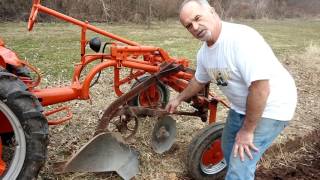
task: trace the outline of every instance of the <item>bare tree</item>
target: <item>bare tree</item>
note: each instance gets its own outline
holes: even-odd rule
[[[106,22],[109,22],[110,14],[108,13],[109,11],[109,6],[107,6],[105,2],[103,1],[105,0],[98,0],[101,2],[103,10],[105,17]]]

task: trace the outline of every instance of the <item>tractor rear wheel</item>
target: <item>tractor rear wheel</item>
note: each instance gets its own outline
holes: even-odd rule
[[[129,105],[137,106],[150,107],[165,107],[169,100],[170,94],[170,93],[167,87],[163,84],[159,82],[155,84],[157,85],[156,86],[152,86],[147,89],[148,90],[143,91],[135,97],[129,102]],[[148,76],[144,76],[142,77],[132,85],[131,89],[135,87],[150,77]],[[153,92],[152,88],[155,88],[155,91]]]
[[[4,125],[5,123],[13,132],[13,136],[10,141],[4,144],[0,143],[0,151],[2,155],[0,158],[2,168],[6,168],[1,172],[0,179],[8,180],[15,179],[36,179],[40,169],[44,165],[46,157],[48,140],[48,125],[46,119],[41,113],[42,107],[37,98],[27,91],[27,87],[16,76],[6,72],[1,67],[0,72],[0,124]]]
[[[187,161],[186,165],[189,173],[194,179],[199,180],[204,180],[223,179],[227,169],[227,165],[224,159],[223,154],[221,147],[221,142],[222,132],[224,127],[224,123],[214,123],[209,125],[200,131],[193,139],[188,149]]]

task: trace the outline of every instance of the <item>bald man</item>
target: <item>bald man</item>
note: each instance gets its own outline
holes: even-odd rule
[[[297,95],[295,83],[291,76],[278,60],[270,47],[259,33],[248,26],[221,21],[214,9],[210,6],[206,0],[185,0],[180,7],[180,23],[196,38],[204,42],[197,55],[197,66],[195,75],[186,89],[173,99],[171,99],[166,107],[167,111],[171,113],[174,112],[181,102],[195,95],[203,88],[206,83],[211,82],[215,83],[227,97],[231,104],[231,108],[228,115],[222,137],[222,148],[228,167],[225,179],[230,180],[239,180],[237,179],[249,180],[254,179],[256,165],[262,155],[287,125],[294,115],[297,101]],[[211,175],[203,172],[203,180]]]

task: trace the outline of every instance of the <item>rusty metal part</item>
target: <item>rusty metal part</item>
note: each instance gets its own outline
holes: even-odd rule
[[[125,140],[127,140],[131,138],[136,134],[138,127],[138,122],[139,124],[138,118],[147,116],[152,117],[157,117],[161,118],[170,115],[181,115],[192,116],[201,117],[202,113],[203,112],[195,111],[193,112],[177,111],[173,113],[170,113],[163,109],[155,109],[146,107],[134,106],[125,105],[115,113],[113,118],[109,120],[109,131],[114,132],[115,127],[119,133],[120,132]],[[134,123],[134,127],[130,129],[128,126],[129,122]],[[117,117],[122,117],[124,120],[121,119],[113,120]],[[110,127],[110,124],[114,124],[114,128]]]
[[[170,113],[167,111],[163,109],[155,109],[146,107],[134,106],[125,106],[119,110],[116,114],[117,116],[123,114],[128,114],[132,116],[136,116],[138,117],[143,116],[158,117],[162,117],[168,115],[179,115],[194,116],[198,116],[199,118],[201,112],[197,111],[192,112],[180,111],[175,111],[174,113]]]
[[[92,139],[85,145],[65,164],[63,168],[63,172],[98,172],[115,171],[124,179],[131,179],[137,174],[139,170],[138,153],[125,144],[124,141],[119,133],[101,133]]]
[[[66,112],[66,116],[62,118],[58,118],[53,120],[48,120],[48,126],[49,125],[59,125],[59,124],[63,123],[72,119],[73,115],[71,111],[69,106],[62,106],[57,108],[56,108],[52,110],[45,112],[42,114],[48,119],[48,116],[55,114],[59,112],[65,111]]]
[[[151,143],[151,145],[153,149],[156,153],[161,154],[167,151],[171,148],[175,141],[176,135],[176,122],[172,117],[168,116],[166,116],[159,118],[159,119],[154,127],[152,134]]]
[[[139,122],[137,117],[132,115],[132,113],[124,113],[126,114],[122,114],[111,119],[109,123],[109,131],[114,132],[116,131],[122,134],[122,137],[126,140],[130,139],[133,135],[135,135],[138,129]],[[114,125],[113,130],[111,124],[113,124]],[[119,119],[116,119],[117,118]]]
[[[111,103],[104,113],[102,117],[99,122],[99,124],[96,130],[95,135],[99,134],[99,133],[107,131],[107,129],[108,125],[111,120],[121,108],[121,106],[123,106],[134,97],[140,93],[141,92],[147,89],[158,80],[163,77],[176,73],[182,70],[183,67],[180,65],[172,63],[168,64],[164,63],[166,64],[163,64],[159,72],[152,75],[147,79],[132,89],[132,90],[121,96],[115,101]]]
[[[220,97],[218,96],[214,93],[209,92],[209,94],[212,98],[214,100],[211,100],[211,101],[215,100],[223,104],[226,108],[230,108],[230,106],[228,102],[224,100]]]

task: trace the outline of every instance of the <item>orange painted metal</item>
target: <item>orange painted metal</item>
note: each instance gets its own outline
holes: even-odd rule
[[[144,64],[140,64],[140,63],[128,61],[123,61],[122,64],[123,67],[125,67],[137,69],[143,70],[151,73],[159,72],[160,68],[160,66],[156,66]]]
[[[48,120],[48,124],[51,125],[57,125],[63,123],[72,119],[73,115],[68,106],[63,106],[65,107],[60,107],[52,110],[50,111],[45,112],[44,115],[48,117],[49,116],[56,113],[63,111],[67,111],[67,115],[65,117],[56,119],[54,120]]]
[[[67,87],[42,89],[34,89],[30,90],[40,99],[42,105],[45,106],[68,101],[75,99],[90,99],[89,92],[90,84],[96,74],[106,68],[113,67],[114,69],[114,85],[115,93],[119,96],[125,93],[120,90],[120,85],[130,82],[133,78],[137,78],[147,72],[152,74],[158,72],[160,69],[160,64],[167,61],[167,62],[178,61],[183,64],[187,65],[187,60],[178,60],[170,58],[167,52],[160,48],[151,46],[141,46],[137,43],[120,37],[91,25],[87,22],[83,22],[43,6],[40,4],[40,0],[34,0],[31,14],[30,15],[30,21],[28,29],[32,30],[38,12],[42,12],[51,15],[68,22],[72,23],[81,27],[81,62],[76,65],[73,76],[71,86]],[[87,45],[86,34],[88,30],[92,31],[128,45],[130,46],[116,45],[118,44],[113,43],[110,48],[110,55],[99,53],[92,55],[87,55],[85,51],[85,46]],[[104,60],[103,61],[91,69],[82,82],[80,82],[80,76],[84,68],[90,63],[100,59]],[[120,70],[122,67],[141,70],[138,74],[132,75],[120,80]],[[177,75],[180,76],[184,76],[184,78],[190,78],[193,76],[182,72]]]
[[[30,64],[25,61],[20,60],[21,64],[22,64],[27,67],[34,72],[36,76],[36,80],[32,80],[30,78],[24,77],[19,77],[28,87],[29,88],[33,89],[34,88],[38,86],[40,84],[41,78],[40,72],[34,67],[30,65]],[[26,80],[23,80],[23,78],[26,78]],[[27,81],[29,81],[30,79],[30,82]]]
[[[31,90],[32,93],[38,97],[40,101],[43,106],[46,106],[63,102],[69,101],[75,99],[80,99],[81,91],[78,89],[71,86],[71,87],[52,88],[43,89],[39,89]]]
[[[34,22],[37,15],[38,11],[48,14],[63,20],[74,24],[97,33],[103,35],[120,42],[130,45],[134,46],[139,45],[138,43],[122,38],[111,33],[105,31],[92,25],[91,25],[87,22],[83,22],[73,18],[65,15],[56,11],[43,6],[40,4],[40,0],[34,0],[34,1],[33,5],[31,14],[35,14],[31,18]],[[32,28],[27,28],[30,30],[32,30]]]
[[[221,146],[221,141],[220,139],[216,139],[211,145],[202,155],[202,163],[206,166],[210,166],[215,165],[223,160],[223,154]]]
[[[0,58],[3,59],[6,64],[8,64],[12,65],[16,67],[18,67],[22,66],[21,60],[18,57],[13,51],[3,46],[0,46]]]
[[[2,57],[0,55],[0,66],[4,68],[6,68],[6,63]]]
[[[0,46],[5,46],[5,44],[3,40],[2,40],[0,36]]]
[[[147,72],[143,71],[139,70],[139,71],[132,73],[131,72],[128,76],[123,79],[119,81],[119,85],[125,84],[126,83],[130,83],[131,81],[132,80],[137,78],[145,74]]]
[[[2,159],[2,145],[1,136],[0,138],[0,176],[2,176],[6,169],[6,164]]]
[[[209,112],[210,110],[209,119],[209,123],[212,124],[210,123],[214,123],[216,122],[217,110],[218,101],[214,100],[210,102],[209,103]]]
[[[181,92],[187,87],[189,82],[187,80],[181,79],[175,76],[171,76],[169,77],[163,78],[164,80],[170,87],[179,92]]]
[[[113,80],[115,95],[120,96],[126,93],[121,90],[121,86],[130,82],[142,76],[146,73],[153,74],[159,72],[161,64],[166,63],[174,63],[182,65],[184,67],[188,67],[189,64],[187,59],[178,59],[170,57],[166,51],[160,48],[152,46],[142,46],[135,42],[123,38],[103,30],[91,25],[87,22],[83,22],[43,6],[40,4],[40,0],[33,0],[33,4],[27,29],[32,30],[38,12],[40,12],[48,14],[81,27],[80,40],[80,49],[81,61],[75,65],[74,72],[72,78],[71,85],[66,87],[39,89],[32,87],[30,91],[38,97],[42,105],[45,106],[64,102],[76,99],[80,99],[85,100],[90,98],[90,85],[97,74],[107,68],[113,68],[114,74]],[[86,34],[89,30],[116,41],[111,43],[108,47],[109,49],[109,53],[86,54],[86,47],[88,43]],[[181,71],[166,77],[160,78],[164,83],[179,92],[183,91],[187,86],[194,74],[194,71],[188,71],[184,72]],[[148,92],[145,96],[141,96],[141,103],[145,103],[151,99],[153,101],[160,97],[154,89],[156,88],[150,88]],[[127,77],[120,78],[121,69],[131,69],[131,73]],[[210,122],[215,121],[216,106],[208,107],[211,109]],[[82,74],[89,64],[100,60],[102,61],[95,65],[86,74]],[[199,98],[197,103],[200,105],[204,105],[208,103],[208,100]],[[55,122],[61,122],[63,118],[62,119]],[[51,125],[56,123],[50,122]]]
[[[157,89],[155,85],[151,85],[147,90],[143,91],[140,93],[138,101],[139,101],[139,105],[143,107],[157,107],[161,101],[160,97],[161,99],[160,93]]]
[[[98,73],[104,69],[110,67],[115,67],[117,64],[117,62],[112,60],[108,60],[101,63],[92,68],[91,70],[86,76],[84,80],[82,85],[81,86],[81,99],[89,99],[89,90],[91,82],[97,73]]]

